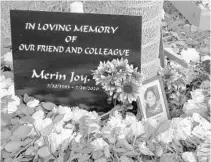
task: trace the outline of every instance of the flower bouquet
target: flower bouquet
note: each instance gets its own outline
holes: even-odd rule
[[[71,107],[56,105],[50,102],[41,102],[35,98],[25,94],[22,99],[14,95],[14,82],[10,75],[4,75],[9,73],[4,70],[0,78],[1,82],[1,147],[1,161],[8,162],[16,161],[19,162],[26,161],[39,162],[43,161],[50,162],[115,162],[180,162],[206,162],[210,160],[210,146],[211,124],[207,119],[209,115],[210,96],[209,91],[209,80],[204,80],[198,85],[187,92],[188,86],[192,84],[185,82],[184,71],[177,69],[177,73],[171,73],[171,75],[164,70],[163,76],[171,76],[165,78],[165,83],[172,87],[175,82],[179,83],[174,87],[174,91],[166,91],[169,96],[178,92],[182,92],[188,99],[182,104],[176,105],[175,103],[169,106],[169,108],[175,107],[182,112],[178,117],[159,123],[155,120],[141,121],[132,113],[126,111],[124,116],[120,110],[125,110],[131,107],[131,103],[136,100],[143,78],[136,68],[128,64],[128,61],[123,59],[115,60],[100,63],[99,67],[93,71],[93,77],[102,87],[111,99],[115,105],[107,120],[105,120],[95,112],[89,112],[78,107]],[[181,86],[179,80],[184,81]],[[167,100],[172,103],[173,98]],[[185,86],[185,90],[180,88]],[[172,68],[170,72],[176,69]],[[200,110],[205,110],[206,106],[206,112]]]
[[[97,69],[93,71],[93,78],[98,86],[99,83],[110,98],[111,101],[113,101],[115,107],[117,103],[121,104],[121,108],[125,106],[126,106],[127,109],[129,107],[125,105],[128,105],[137,100],[138,97],[141,89],[142,83],[142,79],[143,79],[142,75],[139,71],[138,73],[138,68],[134,68],[133,65],[129,65],[127,59],[120,58],[122,59],[118,60],[120,59],[114,59],[111,61],[104,62],[100,62],[100,64]]]

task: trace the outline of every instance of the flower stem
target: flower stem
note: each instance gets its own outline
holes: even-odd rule
[[[108,115],[114,111],[117,111],[115,110],[120,111],[124,110],[125,109],[121,107],[123,106],[115,106],[115,107],[106,113],[100,116],[100,118],[102,118]]]
[[[133,147],[134,145],[137,137],[136,136],[136,135],[135,135],[133,143]]]
[[[115,97],[114,102],[114,106],[116,106],[117,99]]]

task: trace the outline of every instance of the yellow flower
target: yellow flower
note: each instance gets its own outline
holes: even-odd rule
[[[108,84],[104,84],[102,88],[106,91],[104,92],[107,92],[109,96],[112,96],[116,89],[116,87],[114,83],[106,83]]]
[[[103,85],[109,82],[107,81],[110,81],[112,72],[114,68],[113,65],[114,64],[112,64],[108,61],[106,62],[100,62],[100,64],[97,69],[98,70],[94,70],[93,73],[93,78],[96,82],[96,84],[100,84],[101,83]]]
[[[114,96],[120,101],[124,103],[133,103],[131,102],[136,101],[137,97],[139,96],[139,92],[140,88],[141,85],[134,81],[134,80],[130,78],[126,80],[125,80],[121,83],[119,83],[119,86],[117,88],[117,94]]]
[[[119,59],[112,60],[112,62],[111,62],[114,66],[117,73],[126,72],[132,73],[133,71],[133,70],[132,66],[129,66],[128,61],[126,58],[125,61],[122,57],[119,61]]]

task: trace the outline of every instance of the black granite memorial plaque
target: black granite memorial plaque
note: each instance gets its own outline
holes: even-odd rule
[[[50,101],[57,104],[72,106],[83,104],[89,106],[90,110],[94,109],[98,111],[106,111],[112,106],[107,103],[107,96],[100,86],[96,86],[91,74],[91,70],[95,70],[101,61],[111,60],[115,58],[127,58],[130,64],[140,68],[141,60],[141,16],[111,15],[106,15],[78,13],[39,12],[37,11],[27,11],[11,10],[10,14],[11,18],[12,45],[12,49],[14,64],[14,69],[15,91],[17,95],[22,95],[26,93],[35,97],[42,101]]]

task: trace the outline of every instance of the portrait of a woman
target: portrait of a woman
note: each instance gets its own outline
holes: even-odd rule
[[[160,96],[159,94],[157,85],[154,86],[150,87],[149,86],[146,90],[144,94],[145,104],[145,110],[146,118],[148,118],[156,115],[162,112],[163,112],[163,108],[162,108],[160,100]]]

